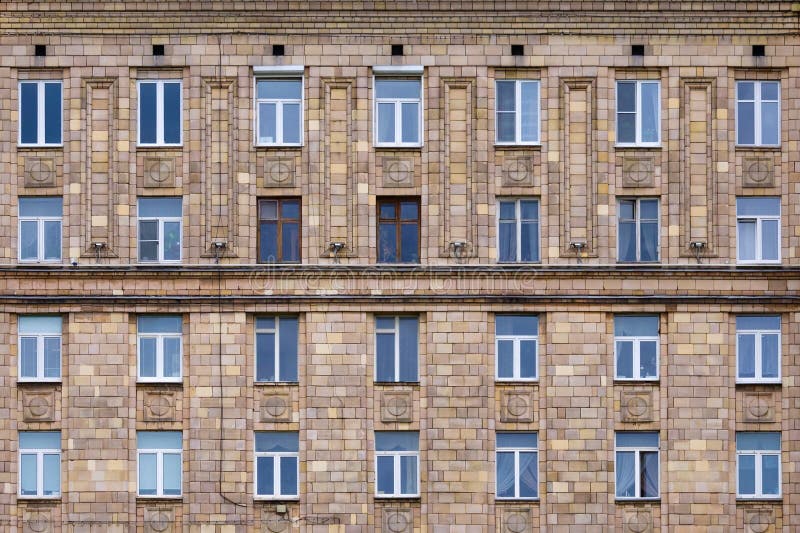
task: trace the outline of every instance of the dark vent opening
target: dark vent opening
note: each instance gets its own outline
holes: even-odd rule
[[[765,55],[765,45],[753,45],[752,48],[752,55],[755,57],[764,57]]]
[[[635,44],[631,46],[631,55],[634,56],[644,56],[645,54],[645,49],[644,45],[640,44]]]
[[[42,44],[37,44],[36,43],[34,53],[35,51],[35,56],[42,57],[46,56],[46,45]]]
[[[391,47],[391,55],[394,56],[403,56],[404,54],[404,48],[402,44],[392,44]]]
[[[524,54],[524,45],[520,44],[512,44],[511,47],[511,55],[514,56],[523,56]]]
[[[285,54],[285,50],[284,45],[280,44],[274,44],[272,47],[272,55],[275,56],[282,56]]]
[[[157,56],[163,56],[165,53],[165,46],[162,44],[154,44],[152,47],[152,55]]]

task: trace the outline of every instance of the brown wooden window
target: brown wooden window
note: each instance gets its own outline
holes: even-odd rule
[[[300,198],[276,198],[274,199],[263,199],[259,201],[259,249],[258,260],[263,263],[278,262],[300,262],[300,229],[301,207]]]
[[[418,198],[391,198],[378,199],[378,262],[395,263],[419,263],[419,253],[420,207]]]

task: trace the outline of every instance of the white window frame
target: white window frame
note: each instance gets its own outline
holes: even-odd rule
[[[375,454],[374,466],[376,475],[375,484],[375,496],[378,498],[414,498],[419,496],[420,474],[420,456],[419,451],[376,451]],[[386,457],[388,456],[393,457],[393,494],[382,494],[378,493],[378,457]],[[402,479],[401,457],[414,457],[416,460],[417,471],[416,480],[416,493],[401,493]]]
[[[661,203],[660,198],[647,196],[648,197],[624,197],[618,198],[617,205],[617,261],[622,263],[629,264],[645,263],[646,264],[655,264],[661,261],[660,237],[661,235]],[[642,260],[641,231],[642,218],[641,213],[641,201],[652,201],[654,200],[657,202],[658,216],[656,219],[657,229],[656,245],[655,247],[657,255],[656,260]],[[621,259],[621,235],[620,226],[623,221],[620,215],[622,202],[628,202],[631,201],[635,202],[635,208],[634,217],[636,230],[635,237],[636,259],[633,261]]]
[[[260,452],[256,451],[254,454],[253,464],[254,472],[254,499],[259,500],[299,500],[300,484],[299,469],[300,463],[299,452]],[[286,457],[295,458],[297,470],[296,474],[298,494],[284,494],[281,489],[281,457]],[[273,462],[273,495],[258,494],[258,459],[264,457],[271,458]]]
[[[375,383],[417,383],[419,380],[419,318],[413,315],[377,315],[375,318],[375,333],[374,338],[375,354],[374,358],[375,378]],[[417,375],[415,381],[400,381],[401,358],[400,345],[400,318],[413,318],[417,319],[417,337],[415,340],[417,363]],[[388,334],[390,333],[394,335],[394,379],[389,381],[377,381],[378,356],[378,342],[377,340],[378,334]],[[394,323],[392,328],[378,328],[377,323],[379,318],[392,318]]]
[[[661,147],[661,101],[660,80],[645,79],[643,80],[616,80],[616,97],[615,121],[616,125],[615,138],[615,146],[622,147]],[[635,83],[635,133],[635,142],[621,142],[619,139],[619,97],[620,93],[619,88],[620,83]],[[643,114],[641,96],[642,93],[641,88],[643,84],[652,84],[657,86],[657,99],[659,103],[656,117],[658,137],[656,141],[642,141],[642,120]],[[622,112],[628,114],[631,112]]]
[[[137,146],[144,147],[175,147],[183,145],[183,82],[179,79],[142,79],[137,81]],[[168,83],[177,83],[179,87],[180,102],[179,115],[178,119],[179,123],[179,141],[176,143],[168,143],[164,141],[164,85]],[[156,84],[156,143],[148,143],[142,142],[141,137],[142,130],[141,125],[142,102],[141,95],[141,90],[142,84]]]
[[[61,471],[61,459],[62,449],[34,448],[24,448],[20,447],[18,451],[18,484],[17,497],[20,499],[57,499],[61,498],[61,488],[60,484],[58,494],[48,495],[44,495],[44,455],[57,455],[59,459],[59,480],[63,482]],[[36,483],[37,495],[22,495],[22,455],[33,455],[36,457],[37,479]]]
[[[17,340],[18,350],[17,354],[18,364],[18,382],[61,382],[62,378],[62,354],[63,350],[62,341],[62,328],[59,327],[58,331],[41,331],[34,333],[21,333],[19,323],[24,317],[36,317],[44,315],[19,315],[17,332],[18,336]],[[37,375],[34,377],[22,377],[22,338],[35,338],[37,343]],[[59,373],[58,377],[44,377],[45,357],[44,343],[46,338],[53,339],[58,339],[59,351]]]
[[[292,381],[284,380],[281,372],[280,361],[281,349],[280,351],[281,333],[281,328],[280,324],[281,318],[288,319],[293,319],[297,321],[299,334],[299,320],[298,316],[280,315],[273,316],[257,316],[255,320],[255,339],[254,344],[256,351],[254,379],[254,383],[297,383],[299,379]],[[274,364],[275,380],[258,380],[258,333],[274,334],[274,347],[275,359]],[[258,318],[272,318],[275,320],[273,328],[263,327],[258,326]],[[295,339],[298,344],[296,348],[298,355],[297,362],[299,366],[299,339]]]
[[[763,383],[768,384],[781,383],[782,377],[782,338],[780,326],[776,330],[767,329],[736,329],[736,383]],[[740,377],[739,370],[739,338],[742,335],[755,335],[754,352],[754,367],[757,375],[753,378],[748,378]],[[761,375],[763,370],[762,349],[762,345],[761,341],[764,334],[777,335],[778,339],[777,345],[778,375],[775,379],[771,377],[766,378]],[[774,315],[764,315],[767,316],[776,316]]]
[[[138,201],[144,198],[150,197],[140,197],[137,201],[137,261],[141,263],[150,264],[157,264],[161,263],[168,264],[177,264],[181,262],[183,257],[183,228],[182,221],[183,217],[142,217],[138,215]],[[155,220],[158,224],[158,259],[154,261],[141,259],[141,245],[142,241],[141,234],[141,222],[146,222]],[[179,245],[179,259],[171,260],[164,259],[165,234],[164,227],[166,223],[175,223],[176,221],[179,225],[180,240]]]
[[[495,80],[495,144],[502,146],[524,145],[527,146],[537,146],[541,144],[541,87],[540,80],[522,79],[508,79],[504,78]],[[514,82],[515,92],[515,108],[513,112],[515,116],[515,139],[512,141],[501,141],[499,138],[499,122],[498,118],[501,113],[511,113],[508,111],[501,111],[497,104],[498,82]],[[522,141],[522,84],[532,84],[536,86],[538,97],[536,101],[537,117],[536,126],[536,139],[532,141]]]
[[[18,240],[17,245],[18,261],[22,263],[61,263],[63,255],[63,216],[26,216],[18,215]],[[21,242],[23,222],[36,222],[37,226],[37,255],[36,259],[23,259]],[[54,259],[45,259],[45,222],[59,222],[59,257]],[[23,197],[27,199],[32,197]],[[18,203],[18,212],[19,210],[19,201]]]
[[[497,261],[504,264],[523,263],[531,263],[536,264],[541,263],[542,252],[541,245],[541,231],[542,227],[541,208],[541,203],[538,197],[506,197],[497,199],[496,234],[496,239]],[[520,201],[532,201],[536,203],[537,209],[537,216],[536,223],[537,227],[536,244],[538,249],[537,254],[540,258],[536,261],[524,261],[521,259],[522,253],[522,244],[521,231],[523,220],[521,214]],[[500,229],[501,225],[500,210],[500,203],[505,203],[514,202],[515,206],[516,257],[513,261],[500,260]],[[525,219],[525,221],[530,221],[530,219]]]
[[[179,383],[183,381],[182,367],[183,351],[182,332],[176,333],[142,333],[139,330],[137,321],[137,381],[140,382],[160,383],[164,382]],[[178,339],[178,344],[180,351],[178,358],[179,368],[179,375],[176,377],[164,377],[164,343],[167,338]],[[141,375],[141,340],[152,338],[156,340],[156,376],[154,377]]]
[[[137,480],[137,498],[181,498],[183,495],[183,452],[182,448],[178,449],[164,448],[137,448],[137,462],[136,466]],[[181,489],[180,494],[174,495],[164,495],[164,471],[163,460],[165,454],[178,454],[181,467],[181,477],[179,485]],[[156,454],[156,495],[145,495],[141,494],[140,479],[140,457],[144,454]]]
[[[615,333],[614,340],[614,369],[615,381],[659,381],[660,377],[660,339],[658,335],[654,336],[617,336]],[[634,377],[623,377],[619,375],[617,368],[618,355],[617,350],[617,346],[618,342],[633,342],[633,348],[632,353],[633,359],[632,363],[634,372]],[[653,377],[641,377],[641,370],[640,347],[642,342],[655,342],[656,350],[656,375]],[[632,315],[621,315],[624,316],[634,316]]]
[[[62,147],[64,134],[64,103],[63,82],[60,80],[19,80],[18,87],[18,147]],[[22,129],[21,125],[22,117],[22,84],[36,84],[37,88],[37,142],[33,143],[24,143],[22,140]],[[56,83],[60,85],[60,101],[61,129],[58,143],[46,143],[45,138],[46,113],[45,106],[45,84]]]
[[[661,441],[659,434],[659,446],[654,447],[646,446],[617,446],[615,436],[614,465],[615,499],[622,501],[647,501],[656,500],[661,497],[660,485],[661,481],[660,443]],[[617,490],[616,483],[618,463],[617,458],[617,452],[635,452],[634,471],[635,494],[641,494],[642,490],[641,483],[641,454],[644,452],[656,452],[659,472],[658,494],[654,496],[644,497],[640,496],[628,497],[617,495]],[[646,432],[649,433],[658,433],[656,432]]]
[[[421,147],[424,143],[424,118],[425,114],[424,105],[424,68],[416,66],[373,66],[373,130],[375,147]],[[411,80],[419,79],[420,85],[419,99],[399,98],[377,98],[377,80]],[[419,108],[418,119],[418,142],[402,142],[403,123],[402,118],[402,103],[417,103]],[[381,103],[390,103],[394,105],[395,125],[394,142],[379,142],[378,108]]]
[[[505,335],[495,334],[495,377],[496,381],[512,382],[537,382],[539,379],[539,346],[538,341],[539,337],[538,332],[534,335]],[[535,341],[536,350],[535,365],[535,377],[520,377],[521,371],[521,341]],[[499,345],[500,341],[513,341],[513,377],[499,377]],[[495,329],[497,322],[497,318],[510,315],[534,316],[539,317],[535,314],[515,313],[503,313],[495,315]]]
[[[779,202],[779,209],[777,215],[741,215],[736,214],[736,235],[737,241],[736,252],[737,264],[780,264],[782,255],[781,236],[782,229],[781,226],[781,215],[782,207]],[[739,259],[741,239],[739,228],[739,224],[743,221],[756,221],[756,240],[755,245],[756,259],[750,260]],[[769,260],[761,258],[763,250],[763,231],[762,229],[763,223],[768,220],[777,221],[777,259],[773,260]],[[740,199],[750,197],[740,196],[736,198],[737,204]],[[738,204],[736,208],[738,212]]]
[[[750,80],[744,79],[735,81],[735,126],[736,146],[749,147],[779,147],[781,144],[781,118],[782,114],[781,105],[781,85],[779,80]],[[762,140],[762,102],[777,102],[777,107],[778,111],[777,122],[778,144],[765,144]],[[754,119],[753,124],[754,130],[754,144],[742,144],[739,140],[739,131],[740,123],[738,114],[740,102],[753,102],[754,106]],[[762,83],[776,83],[778,87],[778,100],[762,100],[761,95]],[[739,94],[740,83],[754,83],[754,96],[753,100],[747,99],[740,99]]]
[[[253,69],[255,73],[253,90],[254,98],[254,136],[255,146],[304,146],[304,115],[305,91],[304,66],[287,65],[280,67],[258,67]],[[270,81],[300,81],[300,99],[258,99],[258,83]],[[299,143],[283,142],[283,106],[287,103],[295,103],[299,104],[300,113],[299,118]],[[259,109],[261,103],[274,103],[276,107],[276,142],[260,142],[259,137],[261,118]]]
[[[514,452],[514,496],[510,497],[502,497],[497,494],[498,482],[496,478],[497,474],[497,466],[495,466],[495,497],[497,500],[506,501],[515,500],[536,501],[540,499],[539,493],[540,493],[538,485],[540,481],[539,474],[539,450],[538,446],[534,448],[528,447],[500,447],[498,444],[495,451],[495,465],[498,463],[498,454]],[[521,452],[536,453],[537,487],[537,496],[533,497],[523,497],[519,496],[520,492],[520,465],[519,461]],[[522,432],[536,434],[538,443],[538,432]],[[506,433],[505,431],[500,433]]]
[[[737,445],[736,456],[736,495],[737,499],[759,499],[770,500],[782,498],[782,476],[783,472],[782,463],[782,450],[739,450]],[[754,456],[755,484],[756,494],[744,494],[740,493],[739,464],[741,456]],[[763,456],[778,456],[778,494],[763,494]],[[782,447],[782,437],[781,439],[781,449]]]

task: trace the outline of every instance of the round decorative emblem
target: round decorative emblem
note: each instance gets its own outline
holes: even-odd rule
[[[401,160],[391,160],[386,163],[385,172],[388,179],[395,183],[401,183],[407,181],[411,170],[409,162]]]
[[[159,159],[148,160],[147,171],[147,175],[150,180],[157,183],[163,183],[169,179],[171,171],[171,166],[167,160]]]
[[[158,417],[162,417],[167,416],[172,406],[170,399],[160,393],[156,395],[151,395],[147,396],[148,401],[147,406],[153,416]]]
[[[292,170],[288,162],[284,161],[275,161],[268,164],[268,174],[269,180],[275,183],[283,183],[289,181],[292,175]]]
[[[519,395],[510,395],[506,401],[506,407],[508,415],[515,417],[521,417],[527,413],[529,406],[529,400],[525,396]]]
[[[151,514],[149,523],[150,527],[153,531],[160,532],[166,531],[169,527],[171,522],[171,518],[170,514],[164,511],[158,511]]]
[[[761,395],[749,396],[746,401],[748,414],[755,418],[763,418],[769,413],[770,407],[766,399]]]
[[[265,411],[270,417],[275,418],[282,416],[287,411],[287,404],[286,399],[280,396],[270,396],[264,400],[263,407]]]
[[[769,181],[770,175],[770,171],[768,163],[764,160],[752,160],[747,168],[748,177],[751,182],[758,183],[763,183]]]
[[[651,526],[651,522],[650,515],[647,513],[636,512],[629,515],[626,522],[628,530],[634,533],[642,533],[648,530]]]
[[[748,522],[750,529],[753,533],[763,533],[768,530],[773,520],[771,514],[768,512],[755,512],[750,515]]]
[[[407,530],[409,526],[409,517],[405,513],[399,512],[393,512],[388,515],[387,520],[387,528],[391,531],[397,533],[401,533]]]
[[[282,517],[276,516],[272,516],[267,520],[266,525],[266,529],[272,533],[281,533],[287,531],[290,523],[288,519]]]
[[[29,398],[27,405],[30,415],[37,418],[46,416],[51,406],[48,396],[36,395]]]
[[[506,530],[512,533],[521,533],[527,530],[528,524],[528,520],[526,516],[522,513],[513,513],[508,515],[505,521],[506,526]]]
[[[27,522],[28,529],[34,532],[38,533],[42,533],[48,531],[49,517],[44,513],[40,512],[36,512],[29,515]]]
[[[642,396],[634,396],[636,395],[627,397],[626,409],[631,417],[639,417],[643,416],[646,412],[648,407],[648,402],[646,398]]]
[[[53,169],[51,161],[44,161],[39,159],[39,160],[32,160],[28,168],[28,175],[31,180],[38,183],[42,183],[50,181],[53,179]]]
[[[646,182],[649,178],[652,171],[652,159],[634,159],[626,161],[626,171],[627,177],[631,182],[638,183]]]
[[[515,159],[510,161],[507,166],[506,173],[509,180],[516,182],[521,182],[527,180],[530,175],[530,170],[528,162],[523,159]]]
[[[408,402],[406,396],[392,395],[385,399],[387,412],[394,417],[399,417],[407,413],[408,409]]]

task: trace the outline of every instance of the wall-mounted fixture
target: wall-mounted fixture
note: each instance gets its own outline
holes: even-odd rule
[[[339,253],[346,247],[346,243],[342,242],[330,242],[328,248],[333,254],[334,262],[337,263],[339,262]]]
[[[706,242],[702,241],[693,241],[689,243],[689,248],[694,251],[696,259],[699,265],[701,262],[701,254],[706,247]]]
[[[466,251],[468,242],[464,241],[454,241],[449,243],[450,248],[452,251],[453,256],[457,259],[461,259]]]
[[[586,248],[588,244],[584,241],[571,241],[569,244],[569,248],[575,251],[578,261],[579,265],[582,261],[581,254]]]
[[[95,252],[97,261],[101,260],[100,259],[101,251],[105,249],[107,245],[105,242],[95,241],[97,242],[92,242],[91,245]]]

